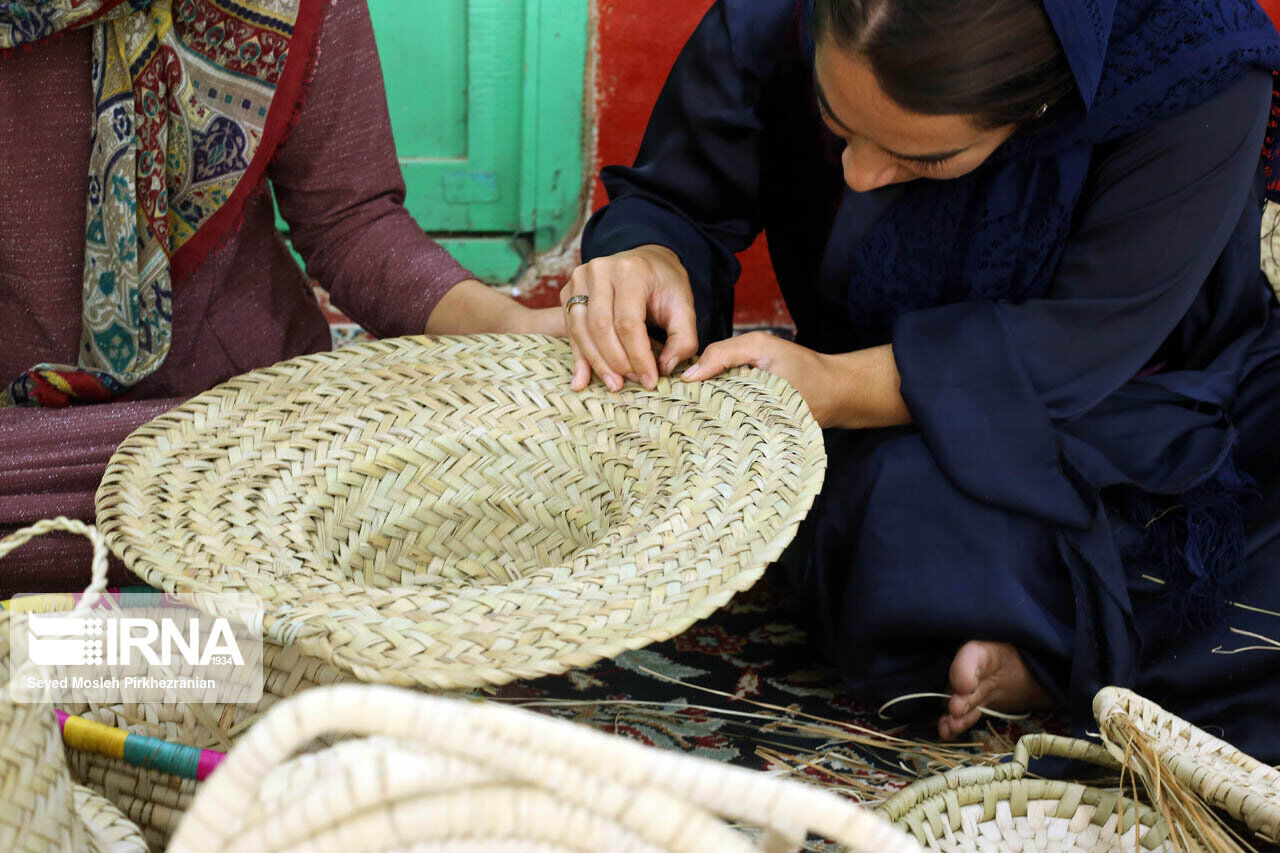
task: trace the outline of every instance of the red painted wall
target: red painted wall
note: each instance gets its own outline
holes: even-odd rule
[[[598,66],[596,71],[595,116],[597,139],[592,181],[593,209],[603,205],[607,199],[597,176],[602,165],[634,162],[650,111],[677,54],[711,4],[711,0],[596,0]],[[744,271],[737,290],[735,322],[740,325],[790,325],[790,318],[780,297],[763,237],[740,257]]]
[[[1264,10],[1268,13],[1277,26],[1280,27],[1280,0],[1260,0],[1260,4]]]

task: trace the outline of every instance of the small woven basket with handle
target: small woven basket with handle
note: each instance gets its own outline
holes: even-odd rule
[[[106,799],[89,789],[73,783],[53,706],[47,703],[15,703],[9,691],[11,612],[0,608],[0,726],[0,851],[57,851],[107,853],[145,853],[147,847],[140,830]],[[95,529],[76,521],[55,518],[14,533],[0,541],[0,558],[37,535],[59,531],[87,536],[95,545],[95,585],[91,590],[104,588],[107,568],[105,546]],[[21,668],[12,674],[17,678],[28,670]]]
[[[1082,741],[1045,734],[1032,734],[1019,739],[1012,762],[986,767],[964,767],[916,782],[899,792],[879,807],[882,814],[929,849],[952,852],[1019,853],[1026,851],[1059,851],[1063,853],[1131,853],[1136,850],[1178,853],[1168,841],[1167,826],[1158,812],[1117,792],[1078,783],[1025,777],[1031,758],[1058,756],[1092,763],[1117,772],[1121,767],[1103,747]]]

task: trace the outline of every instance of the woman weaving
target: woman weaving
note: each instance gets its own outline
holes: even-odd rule
[[[1230,627],[1280,635],[1280,618],[1226,605],[1229,599],[1280,612],[1280,455],[1273,442],[1280,415],[1280,308],[1261,274],[1258,239],[1271,141],[1266,138],[1280,37],[1250,0],[722,0],[711,9],[673,67],[634,166],[603,171],[611,201],[587,226],[583,265],[562,293],[576,356],[575,388],[597,375],[614,390],[630,377],[647,385],[704,346],[686,381],[703,380],[748,363],[786,377],[826,429],[829,464],[825,489],[784,562],[811,605],[828,651],[853,689],[880,699],[950,686],[938,733],[953,738],[976,723],[982,706],[1007,711],[1063,705],[1086,727],[1092,693],[1105,683],[1130,686],[1268,760],[1280,760],[1280,654],[1213,655],[1245,645]],[[736,259],[762,229],[797,332],[796,343],[759,333],[728,339]],[[665,328],[666,347],[651,356],[645,320]]]
[[[95,490],[111,451],[130,431],[189,397],[241,372],[330,346],[330,333],[305,277],[276,231],[272,189],[311,276],[331,291],[334,302],[377,335],[563,330],[560,311],[532,312],[478,282],[424,234],[402,205],[405,189],[397,162],[369,14],[364,0],[278,0],[253,8],[209,0],[22,0],[0,3],[0,314],[0,533],[57,514],[91,519]],[[39,541],[5,559],[2,592],[73,588],[84,544]]]

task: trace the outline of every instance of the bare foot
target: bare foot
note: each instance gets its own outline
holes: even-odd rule
[[[952,697],[949,701],[947,714],[940,718],[938,724],[939,735],[944,740],[954,739],[977,723],[981,716],[980,707],[1006,712],[1015,713],[1052,706],[1051,699],[1030,674],[1016,649],[1011,644],[982,641],[969,641],[956,653],[950,672]]]

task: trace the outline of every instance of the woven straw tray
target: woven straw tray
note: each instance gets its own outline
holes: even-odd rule
[[[266,601],[266,641],[292,647],[366,681],[439,689],[465,688],[557,673],[676,635],[753,584],[788,544],[821,486],[826,461],[820,432],[798,393],[776,376],[744,368],[705,384],[663,380],[654,392],[632,385],[620,392],[570,392],[571,356],[566,342],[541,336],[485,336],[387,340],[299,358],[233,379],[139,429],[120,446],[97,493],[98,522],[114,552],[151,585],[173,592],[252,592]]]

